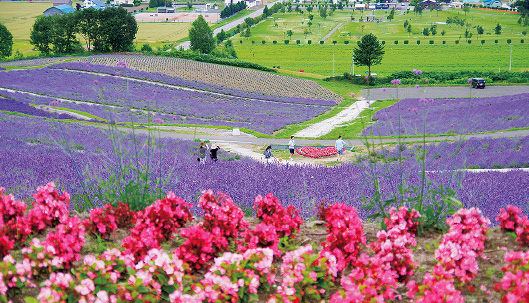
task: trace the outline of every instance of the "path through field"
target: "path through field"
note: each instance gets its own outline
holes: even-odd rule
[[[487,86],[483,89],[473,89],[469,86],[459,87],[431,87],[427,86],[418,88],[412,87],[396,87],[386,88],[385,92],[380,88],[375,88],[362,91],[362,96],[367,100],[401,99],[406,98],[465,98],[494,97],[519,94],[529,92],[529,86],[523,85],[519,86]]]

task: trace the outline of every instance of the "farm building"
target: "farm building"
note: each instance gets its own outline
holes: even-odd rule
[[[422,4],[420,4],[423,8],[424,9],[429,9],[435,7],[437,5],[437,1],[435,0],[424,0],[420,2]]]
[[[464,3],[463,2],[453,1],[452,3],[451,1],[450,7],[453,8],[458,9],[462,9],[464,7]]]
[[[487,7],[496,8],[502,7],[502,2],[499,0],[483,0],[483,6]]]
[[[236,4],[242,1],[246,2],[248,8],[250,8],[261,5],[262,1],[260,0],[225,0],[225,4],[226,6],[232,4],[230,3]]]
[[[104,9],[106,6],[107,5],[103,2],[99,0],[84,0],[83,7],[84,8],[88,8],[92,7],[96,9]]]
[[[124,4],[129,5],[133,5],[133,0],[115,0],[111,2],[114,3],[112,4],[118,6]]]
[[[49,16],[66,14],[68,13],[75,12],[75,10],[72,6],[68,5],[57,5],[59,6],[54,6],[44,11],[43,14],[45,16]]]
[[[53,6],[66,5],[72,6],[72,1],[70,0],[53,0]]]

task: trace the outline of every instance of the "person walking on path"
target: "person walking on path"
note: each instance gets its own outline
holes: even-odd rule
[[[208,149],[209,148],[205,142],[200,142],[199,147],[199,159],[200,163],[205,164],[206,160],[206,152]]]
[[[217,154],[220,148],[219,147],[217,144],[212,144],[210,151],[210,156],[213,161],[216,162],[218,161]]]
[[[292,161],[293,161],[293,157],[295,149],[295,143],[294,136],[291,136],[291,138],[289,142],[290,159]]]
[[[338,154],[338,161],[342,162],[343,155],[345,148],[344,149],[345,143],[344,139],[343,141],[341,134],[336,141],[335,146],[336,149]]]
[[[272,154],[271,150],[272,148],[270,144],[269,146],[267,146],[263,154],[264,154],[267,164],[271,158],[276,159],[274,155]]]

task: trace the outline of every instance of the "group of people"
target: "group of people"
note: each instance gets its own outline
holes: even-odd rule
[[[218,145],[213,143],[211,147],[211,148],[204,142],[200,142],[199,147],[199,152],[197,160],[202,164],[205,164],[206,160],[206,153],[209,148],[210,157],[214,162],[218,161],[218,153],[219,149],[220,149]]]
[[[338,155],[338,161],[342,162],[345,149],[346,142],[343,140],[341,134],[336,141],[335,143],[335,147],[337,151]],[[288,145],[290,153],[290,160],[293,161],[293,158],[296,144],[295,143],[294,136],[291,136],[290,140]],[[272,150],[272,146],[270,145],[268,146],[267,146],[264,152],[265,159],[267,162],[271,159],[277,160],[270,150]]]

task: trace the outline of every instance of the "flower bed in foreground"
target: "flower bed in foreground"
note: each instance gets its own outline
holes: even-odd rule
[[[427,237],[416,237],[419,213],[405,208],[390,211],[391,216],[385,219],[387,230],[378,231],[360,220],[354,208],[339,203],[323,208],[318,215],[326,220],[304,223],[293,206],[285,207],[271,194],[255,197],[256,218],[246,219],[241,209],[226,195],[205,190],[197,202],[205,216],[197,221],[189,209],[191,205],[171,193],[139,212],[133,213],[123,204],[92,210],[83,220],[68,211],[69,193],[58,193],[53,183],[37,188],[31,208],[0,189],[0,250],[3,260],[0,264],[0,300],[38,302],[126,302],[139,300],[143,302],[320,302],[363,302],[396,300],[400,302],[464,302],[472,297],[494,302],[509,298],[525,299],[529,294],[525,286],[529,279],[522,269],[529,263],[529,254],[521,251],[514,239],[521,245],[528,244],[529,219],[516,207],[503,208],[496,220],[500,222],[500,228],[489,230],[490,221],[477,209],[461,209],[447,220],[448,230],[438,244],[439,232],[430,233]],[[513,239],[505,234],[513,232]]]

